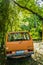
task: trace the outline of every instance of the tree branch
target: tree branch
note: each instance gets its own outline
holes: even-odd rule
[[[30,9],[26,7],[21,5],[15,1],[13,0],[13,2],[21,8],[25,9],[31,12],[40,18],[40,20],[43,20],[43,17],[37,13]]]

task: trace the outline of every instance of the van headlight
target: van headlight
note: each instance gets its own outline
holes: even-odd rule
[[[13,54],[17,53],[13,51],[12,54]]]
[[[25,53],[29,52],[27,51],[29,50],[25,50]]]

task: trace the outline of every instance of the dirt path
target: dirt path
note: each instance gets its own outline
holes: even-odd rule
[[[38,64],[33,58],[29,57],[28,58],[16,59],[11,60],[11,59],[7,61],[6,65],[33,65],[31,64],[35,65],[39,65]]]
[[[34,54],[30,57],[18,59],[10,59],[6,60],[6,63],[4,65],[43,65],[43,43],[34,43]],[[4,64],[0,64],[1,65],[2,65]]]

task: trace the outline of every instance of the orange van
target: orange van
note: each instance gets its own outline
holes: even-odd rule
[[[34,53],[34,50],[33,41],[29,33],[30,32],[9,32],[8,34],[7,32],[6,40],[6,44],[5,42],[6,48],[6,56],[10,58],[19,58],[29,56]]]

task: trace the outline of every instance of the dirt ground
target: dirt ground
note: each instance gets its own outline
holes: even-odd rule
[[[7,59],[6,61],[3,61],[3,63],[0,63],[0,65],[43,65],[43,43],[42,42],[34,42],[34,54],[31,57],[21,58],[20,59]],[[3,64],[4,63],[4,64]]]

